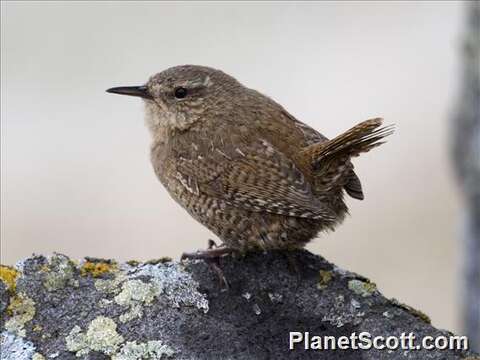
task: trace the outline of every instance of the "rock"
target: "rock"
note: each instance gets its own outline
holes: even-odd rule
[[[216,272],[202,260],[177,262],[166,259],[144,263],[134,261],[122,264],[109,260],[91,258],[78,262],[58,253],[50,257],[36,256],[26,259],[17,265],[14,285],[0,283],[2,360],[25,359],[106,359],[123,360],[146,359],[307,359],[413,359],[480,359],[466,350],[375,350],[304,350],[303,341],[289,351],[290,331],[293,339],[310,336],[311,346],[315,348],[315,336],[333,336],[337,338],[367,332],[374,336],[387,336],[414,333],[417,339],[427,336],[451,336],[449,332],[434,328],[425,314],[399,302],[382,296],[373,282],[359,275],[340,269],[320,257],[305,251],[288,253],[278,252],[251,254],[241,258],[225,257],[218,262],[230,285],[228,291],[220,282]]]

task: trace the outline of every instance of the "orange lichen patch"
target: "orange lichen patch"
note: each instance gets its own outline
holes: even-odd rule
[[[0,279],[4,282],[7,287],[9,291],[14,292],[16,288],[16,281],[17,277],[21,274],[18,271],[13,268],[8,266],[0,265]]]
[[[91,276],[95,278],[99,277],[106,273],[113,272],[113,271],[117,270],[117,264],[113,262],[101,262],[103,261],[98,262],[86,261],[82,266],[80,270],[82,276]]]

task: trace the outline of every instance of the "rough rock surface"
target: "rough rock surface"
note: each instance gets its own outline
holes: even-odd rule
[[[295,350],[289,351],[289,331],[308,332],[312,335],[341,337],[363,332],[386,336],[413,332],[417,338],[452,334],[431,326],[426,315],[394,300],[387,299],[380,294],[373,283],[359,275],[342,270],[323,259],[306,251],[289,253],[251,254],[242,258],[223,257],[219,264],[230,284],[229,290],[225,290],[211,266],[202,261],[175,262],[165,258],[145,263],[132,262],[121,264],[109,260],[89,259],[77,262],[59,254],[49,257],[35,256],[18,263],[15,269],[4,267],[0,268],[1,360],[44,359],[114,359],[118,360],[153,359],[362,359],[480,359],[467,351],[455,350],[304,350],[300,343]]]

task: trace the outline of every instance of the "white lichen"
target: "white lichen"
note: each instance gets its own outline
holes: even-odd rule
[[[154,299],[154,298],[160,294],[160,290],[156,284],[146,283],[140,280],[135,279],[127,281],[122,284],[122,290],[114,299],[117,304],[128,307],[128,311],[120,316],[120,321],[124,323],[136,318],[140,318],[143,314],[142,307],[151,303]]]
[[[175,307],[186,306],[192,306],[202,310],[206,313],[209,309],[208,305],[208,301],[205,296],[198,291],[199,284],[192,277],[188,272],[187,273],[179,263],[170,263],[157,265],[145,264],[128,275],[132,278],[140,276],[147,276],[151,278],[150,282],[158,291],[160,296],[166,300],[168,304]]]
[[[102,308],[106,308],[110,306],[113,302],[113,300],[105,299],[101,299],[99,302],[99,307]]]
[[[251,294],[249,292],[245,292],[247,293],[242,294],[242,298],[243,297],[247,300],[249,300],[251,298]]]
[[[28,258],[20,260],[15,263],[14,268],[21,273],[25,272],[24,271],[25,263],[26,262]]]
[[[270,299],[273,303],[278,303],[282,301],[283,297],[283,295],[278,293],[268,293],[268,295]]]
[[[394,316],[391,312],[387,311],[386,311],[382,313],[383,316],[389,319],[393,319],[394,317]]]
[[[113,320],[107,317],[99,316],[92,321],[89,325],[86,333],[83,333],[80,327],[76,325],[70,332],[66,339],[66,345],[68,350],[75,353],[77,357],[82,357],[86,355],[91,351],[97,351],[107,355],[114,355],[118,349],[120,344],[124,341],[123,337],[116,332],[117,325]]]
[[[124,344],[119,352],[113,356],[112,355],[112,360],[138,360],[143,359],[156,360],[170,358],[176,353],[170,346],[164,344],[160,341],[149,341],[145,343],[136,344],[138,343],[134,341],[132,342],[128,342]]]
[[[35,352],[35,347],[32,342],[24,340],[23,338],[7,331],[2,331],[0,338],[0,360],[31,360]]]
[[[121,290],[121,289],[120,285],[129,278],[123,273],[119,273],[112,279],[99,279],[94,282],[95,287],[98,291],[111,294],[118,294]]]
[[[329,307],[328,312],[323,316],[322,321],[326,321],[335,326],[340,328],[349,323],[356,325],[360,324],[363,320],[365,312],[358,311],[358,307],[353,303],[346,304],[344,295],[338,295],[335,300],[333,306]]]
[[[206,312],[208,311],[208,302],[205,296],[198,291],[198,284],[178,263],[146,264],[140,266],[123,268],[124,272],[120,272],[112,279],[97,279],[94,284],[97,290],[109,294],[115,295],[114,300],[116,304],[126,307],[126,311],[119,316],[119,320],[124,323],[143,316],[143,308],[152,304],[156,298],[162,297],[162,302],[174,307],[187,306],[194,306]],[[103,299],[99,301],[102,308],[111,304],[111,299]]]
[[[351,299],[351,306],[355,309],[359,309],[361,306],[361,304],[355,299]]]
[[[367,297],[372,295],[376,290],[376,285],[373,283],[368,281],[364,281],[356,279],[353,279],[348,282],[348,288],[355,293],[363,297]]]

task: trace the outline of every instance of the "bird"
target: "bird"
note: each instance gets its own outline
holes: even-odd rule
[[[173,199],[185,209],[192,217],[212,231],[222,241],[221,245],[192,253],[185,253],[185,257],[200,258],[213,258],[232,253],[244,254],[255,251],[288,250],[301,249],[321,232],[333,230],[342,222],[348,213],[344,195],[360,200],[365,199],[361,183],[354,170],[351,159],[384,143],[384,138],[393,133],[393,126],[382,126],[383,119],[378,117],[364,121],[335,137],[330,139],[297,119],[271,98],[245,86],[225,72],[210,67],[194,65],[180,65],[169,68],[150,77],[147,82],[139,86],[123,86],[110,88],[106,92],[143,98],[145,108],[145,122],[151,136],[150,157],[154,172]]]

